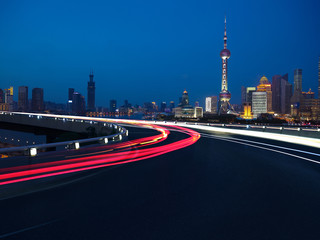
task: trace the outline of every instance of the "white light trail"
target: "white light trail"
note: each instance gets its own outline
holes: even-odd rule
[[[248,146],[261,149],[278,153],[289,156],[297,158],[314,163],[319,164],[320,164],[320,162],[317,161],[312,159],[308,158],[293,154],[277,150],[259,146],[253,144],[249,144],[244,142],[239,141],[230,139],[217,137],[215,136],[204,136],[204,137],[217,139],[219,140],[231,142]]]

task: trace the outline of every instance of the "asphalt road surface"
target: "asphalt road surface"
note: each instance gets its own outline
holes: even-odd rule
[[[42,186],[31,191],[23,191],[24,183],[17,183],[5,188],[17,188],[22,193],[13,195],[0,200],[0,239],[166,239],[309,239],[320,239],[320,164],[319,149],[280,142],[232,135],[217,134],[202,132],[202,136],[194,145],[141,161],[92,170],[57,179],[53,178],[42,180],[40,185],[37,181],[29,181],[27,185]],[[144,137],[150,135],[152,131],[140,128],[129,128],[131,139]],[[174,142],[186,137],[184,133],[172,131],[166,141]],[[44,182],[50,182],[46,188]]]

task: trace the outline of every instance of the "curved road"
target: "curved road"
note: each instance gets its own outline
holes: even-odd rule
[[[190,146],[145,160],[72,174],[67,178],[49,178],[11,184],[2,187],[2,193],[14,187],[20,191],[21,187],[41,186],[40,190],[29,191],[0,201],[0,239],[156,239],[319,239],[320,231],[319,225],[320,219],[320,159],[319,148],[304,146],[269,140],[201,131],[201,138]],[[155,145],[161,147],[191,137],[179,129],[170,129],[170,133],[164,141]],[[129,127],[131,141],[154,135],[154,131],[149,129]],[[155,146],[146,146],[145,149],[151,149]]]

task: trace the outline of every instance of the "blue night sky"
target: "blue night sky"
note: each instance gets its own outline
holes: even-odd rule
[[[229,62],[229,89],[232,94],[231,103],[240,103],[241,86],[256,86],[264,74],[270,81],[273,75],[289,73],[289,81],[293,83],[293,72],[295,68],[303,68],[303,89],[317,91],[318,61],[320,53],[320,0],[235,1],[191,1],[183,0],[139,1],[127,0],[105,1],[32,1],[2,0],[0,4],[0,88],[15,87],[15,99],[17,99],[17,87],[24,85],[29,87],[29,98],[33,87],[44,88],[44,100],[63,103],[67,101],[68,88],[73,87],[87,98],[86,88],[90,69],[94,69],[96,88],[96,102],[98,106],[109,106],[109,99],[118,99],[118,105],[122,105],[125,99],[134,104],[141,104],[148,101],[177,101],[185,88],[188,92],[192,103],[198,99],[203,107],[205,96],[219,95],[221,80],[221,61],[219,54],[223,46],[224,16],[227,15],[228,47],[232,53]]]

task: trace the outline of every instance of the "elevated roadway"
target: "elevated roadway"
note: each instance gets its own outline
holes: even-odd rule
[[[154,129],[145,126],[151,122],[141,122],[141,127],[132,122],[117,122],[129,129],[129,141],[133,142],[139,139],[153,137],[130,148],[131,153],[140,154],[154,150],[150,157],[128,163],[82,171],[67,178],[57,179],[53,177],[39,179],[3,185],[1,191],[6,191],[13,188],[39,186],[27,192],[16,192],[0,201],[0,211],[4,217],[0,219],[0,238],[15,239],[238,239],[319,239],[320,193],[320,153],[318,145],[311,145],[271,138],[263,138],[251,135],[197,128],[172,123],[153,123]],[[87,154],[94,156],[100,156],[97,149],[81,152],[73,152],[69,154]],[[177,148],[166,151],[163,147],[182,142],[184,143]],[[123,155],[127,155],[129,148],[117,151]],[[162,135],[163,139],[154,141],[156,135]],[[47,157],[38,155],[38,160]],[[57,154],[53,159],[58,160]]]

